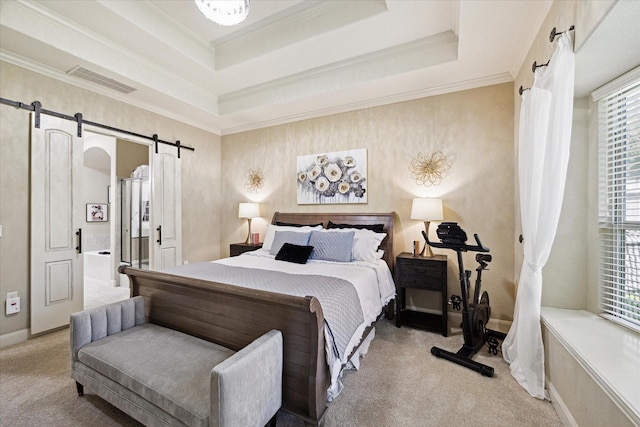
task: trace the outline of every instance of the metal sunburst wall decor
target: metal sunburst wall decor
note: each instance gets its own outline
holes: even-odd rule
[[[412,159],[409,169],[411,173],[411,177],[415,180],[418,185],[431,186],[439,185],[451,168],[452,162],[440,151],[433,151],[431,152],[419,152],[416,158]]]
[[[266,180],[264,172],[259,168],[249,168],[246,175],[245,189],[251,193],[257,193],[263,186]]]

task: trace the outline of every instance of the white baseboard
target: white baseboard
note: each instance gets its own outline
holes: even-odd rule
[[[0,335],[0,349],[11,345],[20,343],[28,340],[29,336],[29,329],[25,329],[17,331],[6,334]]]
[[[579,427],[572,415],[557,391],[551,382],[547,378],[547,382],[546,382],[550,400],[555,410],[562,422],[564,426],[575,427]]]
[[[488,323],[488,328],[497,331],[507,333],[511,327],[512,321],[506,320],[494,319],[490,319]],[[460,329],[460,325],[462,321],[462,313],[457,311],[450,312],[448,314],[448,323],[450,328],[456,329]]]

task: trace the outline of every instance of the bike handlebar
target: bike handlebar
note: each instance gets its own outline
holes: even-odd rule
[[[490,249],[482,245],[478,234],[474,234],[474,237],[477,243],[477,245],[472,246],[465,243],[435,243],[430,241],[426,232],[423,229],[422,233],[426,241],[429,246],[440,248],[450,249],[458,251],[488,252],[490,251]]]

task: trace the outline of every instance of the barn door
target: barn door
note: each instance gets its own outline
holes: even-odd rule
[[[35,127],[35,114],[31,116],[31,196],[30,223],[31,231],[30,266],[30,295],[31,335],[69,324],[70,313],[83,310],[83,266],[81,250],[81,228],[84,221],[84,207],[82,202],[81,179],[83,160],[83,139],[77,136],[77,123],[41,114],[39,128]]]
[[[182,233],[181,206],[181,172],[180,161],[177,147],[158,143],[157,154],[153,148],[151,152],[152,178],[151,182],[152,190],[152,203],[150,219],[154,237],[151,242],[153,264],[151,268],[155,270],[164,270],[182,264],[182,247],[181,243]]]

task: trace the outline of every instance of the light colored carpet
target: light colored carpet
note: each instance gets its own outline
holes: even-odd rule
[[[508,366],[499,356],[490,356],[484,351],[474,358],[495,368],[495,376],[491,379],[430,354],[430,348],[435,345],[455,353],[462,343],[462,337],[458,334],[446,338],[437,334],[405,327],[397,328],[389,321],[383,320],[377,326],[376,337],[358,371],[348,371],[343,375],[344,391],[329,405],[325,425],[329,427],[446,426],[562,426],[561,422],[550,403],[532,398],[511,377]],[[26,342],[0,350],[0,426],[139,426],[137,422],[95,395],[77,396],[74,382],[69,375],[69,330],[62,330]],[[298,427],[303,425],[298,419],[281,412],[278,416],[278,426]]]

